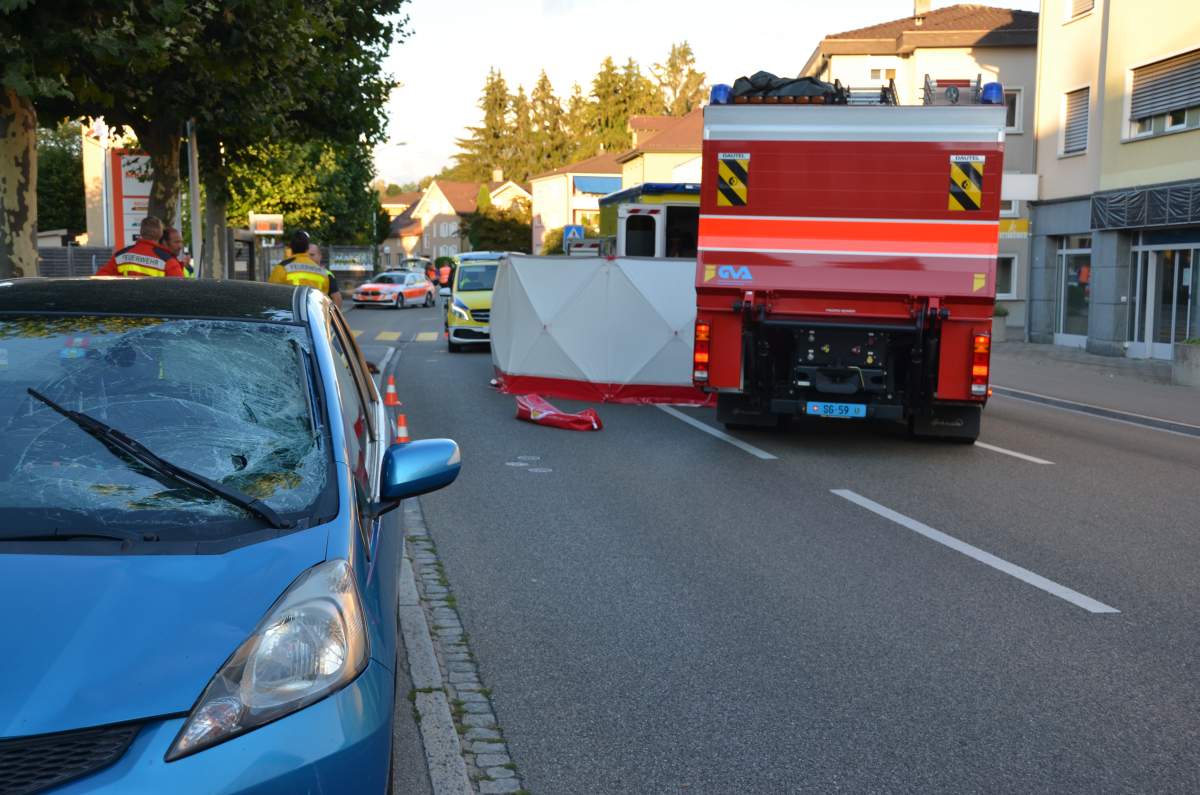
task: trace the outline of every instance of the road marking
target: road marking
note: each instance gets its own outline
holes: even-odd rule
[[[418,342],[436,342],[438,337],[437,332],[426,331],[418,333],[414,339]]]
[[[378,341],[395,341],[400,340],[401,332],[397,331],[380,331],[375,338]]]
[[[389,346],[383,358],[377,365],[379,372],[380,379],[382,380],[386,374],[388,366],[393,356],[396,352],[396,348]]]
[[[976,441],[974,446],[998,453],[1007,455],[1036,464],[1045,465],[1053,465],[1054,462],[986,443]]]
[[[363,334],[363,330],[353,330],[352,332],[354,336],[354,337],[358,338],[359,337]]]
[[[705,423],[690,416],[669,405],[658,404],[658,408],[676,418],[702,431],[731,444],[763,460],[777,460],[777,457],[758,448],[710,426]]]
[[[1060,584],[1056,583],[1022,567],[1018,566],[888,508],[847,489],[832,489],[832,493],[911,530],[929,539],[944,545],[995,569],[1007,574],[1093,613],[1119,613],[1120,611]]]
[[[1063,399],[1003,386],[993,385],[994,395],[1038,404],[1065,411],[1106,420],[1193,438],[1200,437],[1200,426],[1174,420],[1170,420]]]

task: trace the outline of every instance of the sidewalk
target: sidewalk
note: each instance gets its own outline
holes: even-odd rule
[[[1081,350],[1059,346],[1018,342],[995,343],[992,354],[992,385],[1128,412],[1200,426],[1200,390],[1171,385],[1171,363],[1159,360],[1141,360],[1093,355]]]

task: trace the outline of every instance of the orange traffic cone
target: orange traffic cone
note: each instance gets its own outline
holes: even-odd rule
[[[396,425],[396,435],[393,443],[401,444],[411,442],[407,426],[406,415],[402,413],[397,416]]]
[[[397,407],[402,405],[398,398],[394,377],[394,375],[389,375],[387,381],[385,394],[384,405],[390,407]]]

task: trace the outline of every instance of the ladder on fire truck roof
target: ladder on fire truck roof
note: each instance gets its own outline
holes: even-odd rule
[[[854,87],[846,85],[835,79],[834,83],[836,99],[833,104],[859,105],[900,105],[896,86],[894,80],[889,79],[886,85],[870,87]]]

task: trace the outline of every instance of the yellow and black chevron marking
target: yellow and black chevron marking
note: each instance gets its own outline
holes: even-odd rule
[[[717,206],[745,206],[748,202],[748,179],[750,158],[749,154],[733,154],[724,153],[719,155],[718,165],[717,196]]]
[[[950,177],[948,209],[952,211],[975,211],[980,209],[982,202],[983,175],[985,162],[985,156],[956,155],[950,157]]]

